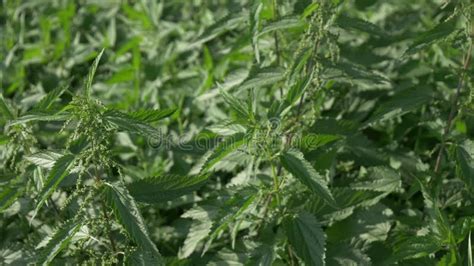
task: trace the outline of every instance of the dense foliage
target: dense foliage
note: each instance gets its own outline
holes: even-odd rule
[[[474,94],[471,68],[474,2],[467,0],[317,0],[241,0],[173,0],[166,1],[144,0],[3,0],[0,14],[2,43],[0,111],[0,264],[28,264],[257,265],[473,265],[471,232],[474,227]]]

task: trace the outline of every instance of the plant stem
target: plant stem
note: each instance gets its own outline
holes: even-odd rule
[[[104,200],[100,200],[103,214],[105,219],[106,219],[106,225],[108,233],[108,237],[111,244],[112,249],[115,255],[117,252],[115,241],[112,235],[112,232],[110,224],[110,218],[107,212],[106,207]]]
[[[458,100],[466,77],[466,74],[470,64],[472,51],[472,38],[469,43],[469,47],[465,55],[464,55],[462,72],[459,77],[455,95],[453,98],[451,105],[451,109],[448,118],[446,126],[443,134],[441,143],[434,168],[434,172],[437,173],[439,172],[444,149],[446,144],[446,140],[451,130],[453,121],[454,120],[457,109]]]
[[[107,207],[103,198],[100,200],[102,212],[104,217],[106,221],[105,221],[108,237],[111,244],[112,250],[114,254],[118,252],[117,251],[115,241],[112,235],[112,232],[110,222],[111,221],[109,216],[107,212]],[[97,167],[94,167],[95,173],[95,178],[97,182],[102,183],[102,181],[100,178]]]

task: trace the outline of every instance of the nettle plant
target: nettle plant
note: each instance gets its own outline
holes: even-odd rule
[[[6,97],[0,98],[0,109],[6,121],[2,137],[2,188],[0,194],[0,210],[5,216],[1,223],[5,242],[12,242],[1,249],[5,262],[40,263],[86,263],[164,265],[372,265],[472,265],[471,230],[474,226],[472,206],[474,186],[473,99],[470,62],[472,55],[472,2],[451,0],[432,13],[429,30],[406,26],[421,7],[403,0],[411,10],[380,3],[375,24],[361,18],[364,14],[343,1],[298,2],[285,4],[274,1],[252,1],[201,31],[189,44],[172,46],[176,58],[185,57],[196,47],[202,47],[202,65],[194,94],[183,95],[174,108],[123,111],[103,104],[93,96],[92,82],[104,49],[97,56],[81,89],[75,90],[65,86],[52,90],[33,106],[26,108]],[[136,18],[136,10],[124,4],[125,13]],[[54,143],[43,143],[46,134],[55,134]],[[140,53],[138,45],[133,52],[133,59]],[[355,1],[360,5],[373,6],[365,1]],[[140,79],[133,86],[139,89]]]

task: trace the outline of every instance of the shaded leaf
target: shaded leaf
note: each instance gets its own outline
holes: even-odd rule
[[[463,146],[457,146],[456,151],[456,156],[459,172],[462,179],[470,189],[474,191],[474,159],[466,150]]]
[[[456,18],[452,18],[439,24],[434,28],[428,31],[418,35],[415,39],[413,43],[407,50],[405,53],[407,55],[411,55],[435,43],[443,40],[456,30]]]
[[[208,177],[207,175],[189,176],[180,176],[169,175],[165,176],[160,176],[148,178],[134,182],[128,185],[129,192],[137,201],[149,203],[160,203],[174,199],[198,189],[206,182]]]
[[[285,219],[283,225],[289,242],[299,257],[308,265],[325,265],[325,254],[326,236],[319,223],[314,216],[306,212],[302,212],[290,218]]]
[[[382,102],[365,124],[369,124],[377,121],[381,121],[385,120],[402,115],[406,113],[414,110],[431,101],[433,97],[433,93],[432,90],[426,87],[416,87],[402,90],[393,95],[388,101]]]
[[[374,24],[365,20],[353,17],[350,17],[346,15],[341,15],[337,18],[336,22],[339,27],[346,29],[353,29],[371,34],[372,36],[385,37],[388,35],[381,28]]]

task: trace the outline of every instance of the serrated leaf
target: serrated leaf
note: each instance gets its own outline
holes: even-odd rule
[[[280,155],[280,159],[282,166],[296,178],[309,188],[313,192],[318,196],[322,198],[329,204],[333,206],[338,206],[334,199],[329,189],[325,180],[324,180],[304,157],[304,155],[299,151],[295,149],[290,149]]]
[[[134,251],[126,258],[126,265],[134,265],[134,266],[138,265],[142,266],[153,265],[157,262],[156,261],[153,256],[150,256],[150,254],[140,249],[138,249]]]
[[[370,118],[364,123],[367,125],[377,121],[381,121],[385,120],[402,115],[406,113],[414,110],[420,107],[425,104],[429,103],[433,98],[433,94],[432,90],[426,87],[416,87],[402,90],[393,95],[388,101],[382,102]]]
[[[393,262],[401,260],[417,258],[423,257],[428,255],[437,251],[441,248],[440,244],[437,238],[430,235],[424,236],[415,236],[408,238],[400,243],[397,244],[393,249],[393,254],[390,258],[389,261]]]
[[[176,112],[177,108],[166,108],[168,109],[163,109],[157,110],[159,109],[153,110],[143,110],[132,112],[131,111],[130,116],[136,119],[143,121],[143,122],[148,123],[155,122],[170,116]]]
[[[6,119],[10,120],[14,119],[14,117],[13,113],[8,105],[5,100],[2,93],[1,95],[0,93],[0,111]]]
[[[22,194],[23,190],[22,188],[15,186],[11,184],[8,184],[8,186],[4,186],[1,193],[0,194],[0,213],[5,210],[14,203],[21,194]]]
[[[274,68],[268,67],[270,68],[266,68],[260,69],[249,74],[249,76],[239,85],[236,87],[240,90],[244,90],[252,88],[261,88],[275,83],[284,79],[285,75],[284,76],[284,71],[280,68]]]
[[[35,209],[33,218],[39,210],[46,201],[56,189],[61,182],[68,174],[74,164],[75,159],[74,155],[67,154],[58,159],[57,160],[51,170],[46,181],[45,182],[44,186],[38,196],[39,200],[37,205]]]
[[[255,57],[256,64],[260,64],[260,56],[258,44],[258,37],[259,37],[258,33],[260,29],[261,19],[260,15],[262,11],[263,5],[263,3],[259,1],[251,1],[250,3],[249,22],[249,26],[251,38],[251,42],[253,49]]]
[[[23,157],[32,163],[36,165],[47,169],[51,169],[54,165],[57,160],[63,156],[62,154],[50,151],[43,151],[27,156]]]
[[[86,79],[85,82],[84,86],[85,96],[88,98],[90,98],[92,93],[92,84],[98,65],[103,54],[105,49],[103,48],[99,53],[95,59],[90,69]]]
[[[126,231],[131,239],[133,239],[146,253],[154,258],[156,264],[160,265],[164,265],[161,255],[153,242],[150,238],[145,223],[135,202],[129,193],[128,190],[119,183],[109,184],[111,183],[106,183],[105,193],[107,201],[112,208],[117,219]]]
[[[305,22],[299,18],[297,17],[283,17],[276,21],[271,22],[264,26],[258,34],[260,36],[265,34],[268,33],[279,30],[286,30],[290,29],[301,28],[305,26]]]
[[[336,19],[336,24],[340,27],[346,29],[353,29],[368,33],[374,36],[382,37],[386,37],[387,35],[381,28],[374,24],[365,20],[353,17],[350,17],[346,15],[341,15]]]
[[[271,246],[267,244],[262,244],[253,250],[250,260],[246,265],[269,266],[273,265],[273,261],[275,260],[275,252],[273,246]]]
[[[152,126],[146,123],[140,119],[136,118],[124,113],[117,110],[107,110],[104,114],[104,119],[112,124],[122,131],[128,131],[128,132],[142,135],[146,137],[159,137],[159,131]]]
[[[238,133],[228,137],[223,141],[218,144],[216,148],[212,151],[209,157],[208,157],[201,170],[201,172],[205,172],[210,170],[214,165],[220,161],[229,154],[237,149],[241,146],[245,144],[245,138],[243,133]]]
[[[459,171],[461,178],[472,191],[474,191],[474,159],[466,150],[463,146],[457,146],[456,151],[456,158]]]
[[[368,266],[372,265],[370,257],[365,254],[360,248],[355,247],[355,246],[345,242],[339,242],[336,244],[328,245],[327,252],[327,266]]]
[[[247,263],[249,258],[248,258],[247,254],[242,253],[238,253],[227,248],[225,248],[220,250],[216,254],[206,265],[209,266],[221,266],[225,265],[240,266],[244,266],[246,261]]]
[[[394,170],[390,168],[382,166],[369,168],[367,177],[357,181],[351,184],[350,187],[353,189],[366,190],[370,190],[380,192],[392,192],[401,189],[401,178],[399,174]]]
[[[56,88],[47,93],[35,106],[34,108],[35,110],[44,111],[49,110],[54,101],[60,97],[67,88],[67,86],[63,86]]]
[[[207,175],[189,176],[180,176],[168,175],[166,176],[159,176],[145,179],[134,182],[128,185],[129,192],[137,201],[149,203],[160,203],[174,199],[196,190],[206,183],[208,177]]]
[[[242,13],[237,13],[233,12],[235,13],[231,13],[217,21],[205,30],[198,38],[198,39],[188,46],[186,49],[190,49],[191,48],[209,41],[222,34],[226,32],[234,29],[238,27],[243,24],[246,20],[248,14]]]
[[[347,218],[331,225],[326,231],[329,242],[338,242],[347,239],[355,239],[362,240],[366,243],[371,243],[377,241],[385,241],[391,228],[393,211],[379,203],[378,204],[365,208],[358,209],[351,215]]]
[[[309,151],[314,150],[325,145],[340,139],[342,137],[337,135],[321,134],[308,134],[299,139],[294,142],[300,150]]]
[[[209,220],[201,222],[194,222],[189,230],[189,231],[183,245],[180,249],[178,253],[178,258],[186,258],[190,256],[196,249],[201,242],[206,238],[207,238],[211,231],[212,226],[212,222]]]
[[[230,223],[249,210],[250,207],[254,202],[256,198],[256,191],[251,189],[245,189],[245,188],[234,195],[223,205],[216,222],[214,222],[210,232],[209,238],[204,248],[203,255],[207,251],[212,243],[218,236],[222,232],[229,227]]]
[[[220,90],[220,93],[223,98],[230,108],[236,112],[239,120],[246,122],[249,120],[254,120],[254,115],[249,105],[245,102],[222,90]]]
[[[56,114],[48,112],[38,111],[31,111],[16,119],[11,121],[9,124],[10,126],[14,125],[21,124],[33,121],[63,121],[67,120],[70,116],[70,114],[66,113],[58,113]]]
[[[366,80],[374,82],[379,84],[383,84],[390,83],[389,79],[383,75],[368,69],[365,66],[351,62],[347,60],[341,60],[337,62],[332,62],[328,60],[324,59],[319,59],[326,67],[334,69],[340,71],[352,79],[362,80]]]
[[[58,253],[62,250],[67,247],[71,240],[81,227],[82,226],[81,221],[70,220],[59,227],[57,231],[53,235],[46,245],[46,247],[42,250],[37,262],[42,265],[49,265]]]
[[[306,212],[301,212],[295,216],[284,220],[283,225],[289,242],[299,257],[308,265],[325,265],[325,252],[326,238],[325,234],[316,218],[312,215]]]
[[[415,39],[413,43],[407,50],[404,55],[411,55],[435,43],[443,40],[456,30],[456,17],[454,17],[437,25],[436,27],[428,31],[418,35]]]

